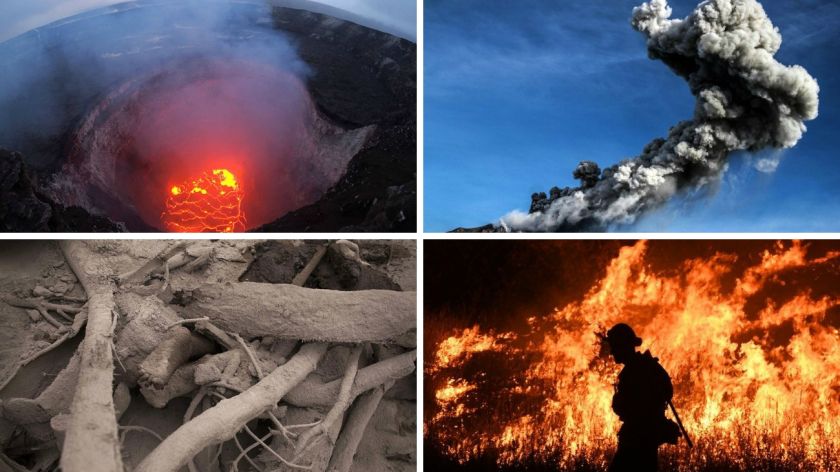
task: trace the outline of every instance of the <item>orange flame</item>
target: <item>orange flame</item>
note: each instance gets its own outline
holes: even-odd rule
[[[836,263],[840,253],[833,252],[822,258],[807,259],[807,247],[797,241],[762,253],[759,263],[735,273],[736,255],[719,253],[710,258],[685,260],[676,272],[654,271],[646,261],[648,243],[643,241],[625,248],[607,265],[606,274],[578,301],[562,307],[543,319],[528,318],[528,333],[482,332],[479,326],[453,333],[438,343],[426,367],[427,382],[434,390],[434,408],[426,418],[425,435],[445,454],[462,463],[481,457],[493,457],[499,464],[510,465],[537,460],[552,462],[560,469],[573,469],[583,464],[605,468],[614,449],[619,421],[610,408],[614,381],[619,368],[606,355],[596,333],[618,322],[629,322],[645,341],[640,350],[650,349],[672,376],[675,389],[674,402],[697,447],[687,452],[683,446],[661,448],[671,467],[689,470],[714,469],[724,464],[739,470],[754,468],[746,457],[777,460],[783,467],[795,465],[803,470],[838,470],[837,459],[840,455],[840,334],[836,308],[840,306],[840,289],[828,296],[815,296],[806,288],[779,303],[769,293],[786,284],[784,276],[792,271],[814,271]]]
[[[242,206],[244,193],[233,173],[227,169],[214,169],[210,172],[205,172],[198,178],[180,185],[175,185],[171,187],[165,204],[166,208],[161,217],[167,232],[223,232],[244,231],[246,221]]]

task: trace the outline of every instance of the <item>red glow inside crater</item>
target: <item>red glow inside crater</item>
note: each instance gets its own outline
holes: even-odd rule
[[[134,122],[130,129],[128,158],[133,165],[117,166],[118,181],[124,182],[138,212],[145,221],[169,231],[212,232],[242,231],[268,222],[312,200],[312,191],[300,177],[305,175],[305,163],[298,156],[310,146],[305,124],[312,107],[303,85],[297,77],[272,67],[248,62],[225,63],[213,61],[188,78],[168,76],[147,83],[134,98]]]

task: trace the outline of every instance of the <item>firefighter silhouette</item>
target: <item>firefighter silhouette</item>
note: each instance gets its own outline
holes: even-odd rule
[[[621,323],[611,328],[605,338],[615,362],[625,365],[618,376],[611,407],[623,423],[618,433],[618,444],[616,452],[608,471],[613,472],[633,471],[638,472],[656,471],[658,463],[658,447],[665,443],[676,444],[680,434],[679,426],[665,417],[665,410],[673,395],[673,389],[670,376],[649,351],[642,353],[635,351],[642,342],[629,325]]]

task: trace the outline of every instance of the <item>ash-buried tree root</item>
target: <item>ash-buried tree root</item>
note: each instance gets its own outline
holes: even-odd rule
[[[416,351],[410,351],[378,362],[358,370],[351,391],[351,399],[366,391],[388,382],[396,380],[411,374],[415,369]],[[338,379],[325,383],[312,376],[294,388],[283,398],[284,402],[300,407],[321,407],[334,405],[338,401],[342,379]]]
[[[339,388],[338,398],[327,414],[319,424],[301,433],[295,446],[296,452],[299,456],[303,454],[314,445],[316,440],[322,435],[329,435],[333,425],[342,417],[352,401],[351,390],[358,371],[358,364],[361,353],[364,348],[363,344],[354,348],[348,358],[346,369]],[[335,438],[330,438],[330,442],[333,443]]]
[[[160,388],[167,383],[173,373],[190,359],[213,352],[215,348],[214,344],[205,338],[195,334],[182,326],[176,326],[171,329],[166,339],[146,357],[139,367],[140,374],[139,383],[143,385],[150,384]]]
[[[125,285],[141,283],[150,275],[156,271],[163,271],[167,264],[169,259],[184,251],[189,241],[176,241],[171,243],[163,250],[143,265],[132,272],[120,275],[117,280],[120,285]]]
[[[63,472],[119,472],[123,469],[113,397],[113,360],[112,356],[113,320],[112,313],[115,308],[113,288],[109,280],[91,275],[85,269],[86,251],[81,241],[62,241],[61,248],[69,265],[87,293],[88,320],[85,337],[80,348],[80,363],[79,376],[70,409],[70,416],[60,461]]]
[[[193,457],[206,447],[229,440],[250,421],[266,411],[270,410],[296,385],[315,369],[319,361],[326,351],[327,345],[323,343],[310,343],[302,346],[298,352],[285,364],[277,368],[254,386],[234,397],[222,401],[185,424],[170,435],[140,463],[135,472],[176,472]]]
[[[280,339],[299,339],[317,341],[361,343],[362,342],[412,344],[414,336],[402,336],[415,327],[416,293],[384,290],[342,291],[306,288],[287,284],[242,283],[206,284],[183,295],[182,302],[186,305],[179,309],[183,318],[209,317],[213,324],[226,331],[238,333],[246,338],[270,336]]]
[[[358,370],[351,392],[351,399],[368,390],[383,384],[400,379],[414,372],[415,368],[416,351],[410,351],[378,362]],[[228,351],[215,355],[210,358],[180,367],[162,389],[142,388],[141,392],[149,403],[157,408],[162,408],[173,398],[186,395],[198,389],[201,385],[195,383],[194,376],[195,366],[203,363],[225,358],[233,351]],[[311,376],[296,386],[283,398],[284,402],[300,407],[330,407],[337,402],[340,389],[340,379],[324,383],[315,376]]]
[[[186,306],[177,310],[187,318],[209,318],[210,322],[196,323],[196,331],[212,328],[223,334],[213,323],[228,331],[250,337],[272,337],[280,339],[340,342],[372,342],[413,346],[415,342],[408,340],[414,329],[415,293],[376,290],[349,292],[307,289],[299,287],[243,283],[206,285],[180,299]],[[113,389],[114,361],[112,355],[116,310],[115,299],[126,293],[115,292],[109,268],[97,263],[95,252],[83,243],[70,242],[61,244],[68,263],[89,296],[87,310],[91,319],[84,341],[79,349],[78,385],[73,391],[69,417],[63,416],[64,448],[61,469],[68,471],[122,471]],[[207,446],[229,440],[250,421],[273,408],[312,372],[328,347],[326,343],[305,344],[291,360],[239,395],[207,410],[177,430],[141,463],[139,471],[177,470]],[[360,369],[345,400],[339,402],[339,386],[314,382],[316,393],[325,406],[337,406],[337,412],[345,412],[350,401],[363,391],[414,371],[414,352],[401,355],[402,362],[392,362]],[[173,343],[173,347],[185,347],[188,330],[161,319],[162,326],[182,335],[183,342]],[[172,368],[182,361],[179,356],[165,369],[164,375],[151,375],[145,380],[171,381]],[[134,278],[144,280],[148,276],[138,271],[126,278],[129,286]],[[127,348],[128,357],[144,359],[143,353]],[[183,387],[192,387],[193,377],[186,375]],[[188,358],[205,351],[190,348]],[[119,304],[119,313],[128,313]],[[191,316],[188,310],[196,310],[196,316]],[[226,343],[227,348],[237,348],[231,343]]]
[[[343,426],[337,439],[326,472],[349,472],[356,452],[369,422],[385,393],[395,383],[391,381],[359,396],[349,410]]]

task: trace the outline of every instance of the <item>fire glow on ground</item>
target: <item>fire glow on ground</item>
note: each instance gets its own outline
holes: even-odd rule
[[[244,231],[246,221],[242,206],[244,193],[233,173],[226,169],[214,169],[210,172],[206,172],[197,178],[185,183],[171,186],[166,202],[166,210],[162,215],[162,220],[167,231],[174,232],[225,232]]]
[[[840,470],[840,262],[840,243],[833,241],[794,242],[751,241],[434,241],[426,244],[426,273],[436,276],[426,282],[425,441],[428,464],[437,470],[605,470],[614,452],[619,421],[610,408],[614,382],[619,369],[595,335],[618,322],[628,322],[644,340],[641,351],[650,350],[670,373],[675,389],[674,402],[696,447],[689,450],[685,443],[660,447],[660,466],[667,470]]]

